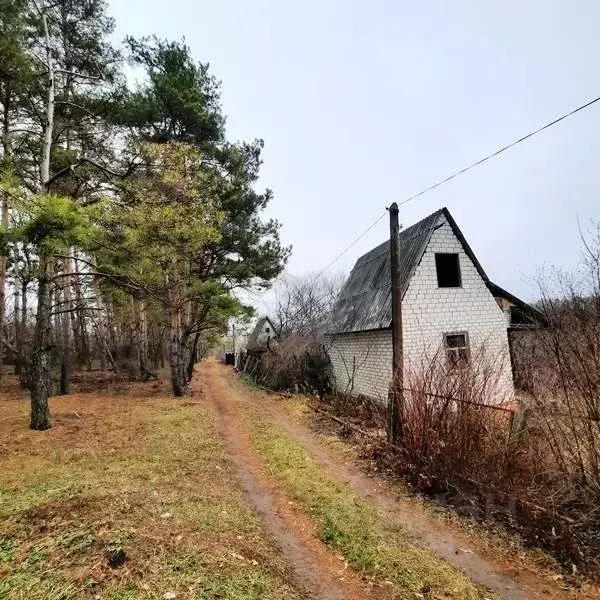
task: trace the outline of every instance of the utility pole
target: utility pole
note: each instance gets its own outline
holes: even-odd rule
[[[390,219],[390,247],[391,269],[392,313],[392,347],[393,351],[392,368],[392,383],[388,400],[388,441],[395,444],[402,438],[403,418],[403,396],[404,392],[403,371],[403,344],[402,321],[402,284],[399,271],[399,222],[398,218],[399,212],[398,206],[395,202],[389,207]]]

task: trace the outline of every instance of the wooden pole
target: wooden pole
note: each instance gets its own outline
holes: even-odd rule
[[[399,271],[399,222],[398,217],[399,211],[398,206],[395,202],[389,207],[390,219],[390,247],[391,269],[392,311],[392,347],[393,351],[392,368],[392,383],[388,401],[388,442],[397,443],[402,437],[403,415],[403,352],[402,311],[401,305],[402,297],[402,284]]]

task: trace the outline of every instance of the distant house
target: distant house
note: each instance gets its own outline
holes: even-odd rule
[[[484,346],[490,356],[494,356],[498,373],[500,397],[509,397],[514,394],[508,333],[509,329],[532,326],[536,310],[490,281],[449,211],[444,207],[400,233],[400,271],[402,286],[402,319],[405,370],[416,368],[434,356],[443,356],[450,369],[459,368],[469,361],[472,348]],[[335,304],[329,352],[336,386],[341,391],[364,395],[383,400],[387,398],[392,375],[392,363],[390,245],[387,240],[358,259]]]
[[[257,322],[247,340],[246,347],[247,351],[255,351],[265,349],[277,340],[276,330],[272,322],[268,316],[262,316]]]

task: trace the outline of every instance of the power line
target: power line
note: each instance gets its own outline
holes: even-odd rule
[[[600,96],[599,96],[578,107],[529,133],[519,138],[511,143],[500,148],[494,152],[480,159],[466,167],[428,187],[416,194],[398,203],[399,206],[407,203],[448,182],[466,172],[497,156],[520,143],[532,137],[575,114],[587,108],[600,101]]]
[[[418,192],[402,201],[398,202],[398,206],[401,206],[416,199],[472,169],[497,156],[522,142],[527,140],[532,137],[600,101],[600,96],[591,100],[564,114],[548,123],[487,155],[471,164]],[[332,266],[376,225],[387,213],[386,211],[371,225],[317,274],[317,278],[319,277]]]
[[[345,254],[349,250],[357,243],[376,225],[380,222],[387,213],[387,209],[362,233],[341,252],[324,268],[314,277],[317,279]]]

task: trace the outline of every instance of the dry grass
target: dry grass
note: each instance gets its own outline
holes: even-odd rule
[[[152,383],[132,386],[122,395],[77,394],[50,401],[55,426],[45,433],[27,430],[27,404],[14,387],[0,397],[0,599],[61,599],[98,597],[108,599],[162,598],[167,591],[175,592],[178,598],[229,598],[237,600],[299,597],[287,583],[287,571],[271,540],[267,539],[233,479],[232,470],[216,428],[214,414],[193,399],[181,401],[168,398],[164,384]]]
[[[415,489],[398,477],[397,473],[384,469],[381,459],[373,459],[373,452],[380,447],[373,444],[371,439],[358,435],[323,417],[314,411],[315,398],[298,395],[277,401],[278,409],[294,420],[317,431],[321,441],[338,460],[357,462],[369,473],[377,476],[394,495],[399,494],[418,515],[424,514],[434,527],[439,527],[465,539],[464,546],[476,548],[478,553],[505,567],[507,571],[533,574],[542,582],[547,582],[555,591],[560,588],[566,597],[589,598],[600,598],[600,588],[582,577],[574,578],[561,571],[556,559],[540,548],[527,546],[522,538],[503,524],[492,520],[480,521],[473,519],[471,510],[465,510],[461,515],[449,506],[441,506],[437,501],[415,493]],[[378,431],[357,421],[369,433],[375,435]],[[320,404],[321,409],[327,405]]]
[[[258,453],[265,462],[270,473],[289,497],[300,505],[315,522],[320,539],[333,550],[341,554],[353,569],[380,582],[387,582],[390,587],[390,598],[443,598],[461,600],[473,600],[493,596],[483,592],[464,575],[427,550],[416,544],[407,531],[381,517],[373,507],[362,500],[345,485],[331,478],[300,445],[273,423],[265,421],[261,412],[247,408],[244,415],[250,427],[253,443]],[[296,403],[292,410],[302,412],[301,405]]]

